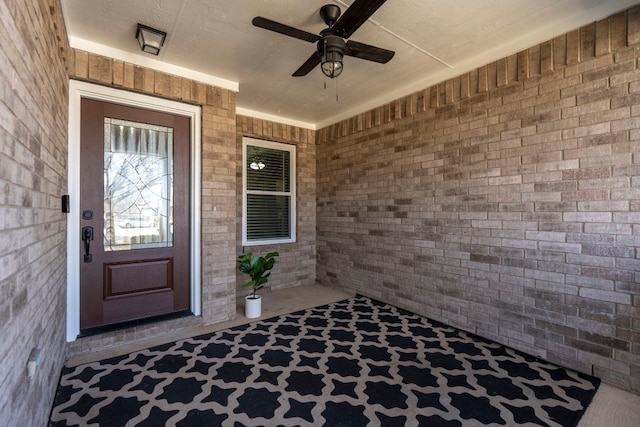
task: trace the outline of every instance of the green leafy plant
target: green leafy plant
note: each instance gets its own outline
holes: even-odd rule
[[[271,252],[263,256],[253,255],[250,251],[245,254],[239,256],[239,270],[243,273],[248,274],[251,278],[251,280],[245,283],[243,287],[253,287],[253,292],[250,298],[256,298],[256,292],[266,284],[271,273],[270,271],[273,267],[276,261],[275,257],[279,256],[279,252]]]

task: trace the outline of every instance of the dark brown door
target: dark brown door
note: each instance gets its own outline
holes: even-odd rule
[[[190,187],[190,120],[186,117],[94,100],[81,99],[81,193],[80,208],[81,212],[80,295],[80,328],[86,329],[186,310],[190,308],[190,229],[189,225]]]

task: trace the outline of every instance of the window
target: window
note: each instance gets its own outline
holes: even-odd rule
[[[243,246],[295,242],[295,225],[296,221],[295,208],[295,146],[247,138],[243,138]]]

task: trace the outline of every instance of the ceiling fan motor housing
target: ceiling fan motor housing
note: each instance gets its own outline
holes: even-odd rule
[[[346,45],[345,41],[341,37],[334,35],[327,35],[317,42],[317,52],[320,57],[322,57],[326,54],[332,52],[340,52],[343,56],[346,51]]]

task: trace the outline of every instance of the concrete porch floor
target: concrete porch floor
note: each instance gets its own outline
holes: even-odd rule
[[[354,294],[316,285],[262,293],[262,317],[257,319],[247,319],[244,315],[244,298],[237,298],[237,315],[236,319],[213,325],[184,329],[152,339],[142,341],[103,351],[100,351],[71,358],[66,362],[66,366],[74,366],[120,355],[192,336],[204,334],[303,309],[322,305],[348,298]],[[640,423],[640,396],[608,385],[602,384],[577,427],[637,427]]]

